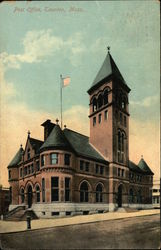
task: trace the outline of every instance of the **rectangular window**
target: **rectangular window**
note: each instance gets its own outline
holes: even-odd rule
[[[34,167],[32,163],[31,166],[31,173],[34,173]]]
[[[107,109],[104,113],[104,119],[107,120],[108,118],[108,111]]]
[[[66,216],[71,215],[71,212],[70,211],[66,211]]]
[[[65,154],[64,157],[64,164],[68,166],[70,166],[70,159],[71,155],[69,154]]]
[[[66,177],[65,180],[65,201],[70,201],[70,178]]]
[[[85,162],[85,171],[89,172],[89,162]]]
[[[50,154],[50,161],[51,165],[59,164],[58,163],[58,154],[57,153],[54,153]]]
[[[59,201],[59,177],[51,177],[51,201]]]
[[[84,168],[84,161],[80,160],[80,170],[83,170]]]
[[[120,152],[118,150],[118,162],[120,162],[121,161]]]
[[[104,173],[104,167],[102,166],[100,166],[100,174],[103,175]]]
[[[120,113],[120,122],[122,125],[122,113]]]
[[[54,216],[59,216],[59,212],[52,212],[51,215]]]
[[[124,116],[124,124],[125,128],[127,124],[126,121],[126,116]]]
[[[41,155],[41,167],[45,165],[45,155]]]
[[[24,170],[24,176],[28,175],[27,174],[27,167],[25,167]]]
[[[101,123],[102,117],[102,115],[100,113],[98,119],[99,117],[99,123]]]
[[[96,175],[99,171],[99,165],[97,163],[95,169]]]
[[[30,164],[27,168],[27,174],[30,174],[31,173],[31,169]]]
[[[46,179],[42,178],[42,201],[45,202],[45,180]]]
[[[11,179],[11,170],[9,170],[8,173],[8,178]]]
[[[40,165],[38,160],[36,163],[36,171],[39,171],[40,169]]]
[[[120,170],[122,169],[118,168],[118,176],[120,176]]]
[[[97,125],[96,124],[96,117],[93,117],[93,126]]]
[[[124,169],[122,169],[122,177],[124,177]]]
[[[22,177],[22,168],[20,168],[20,177]]]

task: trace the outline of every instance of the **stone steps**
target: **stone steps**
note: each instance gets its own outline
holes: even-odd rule
[[[9,215],[4,219],[7,221],[26,221],[28,215],[29,217],[30,215],[31,219],[37,219],[38,219],[38,218],[34,212],[33,210],[26,210],[22,209],[22,210],[15,211],[13,214]]]

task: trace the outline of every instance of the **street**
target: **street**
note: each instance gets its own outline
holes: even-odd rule
[[[12,249],[77,249],[159,249],[160,245],[160,216],[158,213],[157,215],[145,216],[122,219],[106,221],[89,223],[78,225],[74,225],[57,227],[48,229],[44,229],[22,232],[7,234],[1,234],[1,247],[3,250]]]

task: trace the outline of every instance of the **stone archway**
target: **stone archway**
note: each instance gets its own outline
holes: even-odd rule
[[[30,208],[32,205],[33,196],[32,187],[30,184],[27,189],[27,199],[28,207]]]

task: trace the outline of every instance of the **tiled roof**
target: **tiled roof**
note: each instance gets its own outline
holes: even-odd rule
[[[43,144],[40,149],[41,151],[47,148],[49,149],[50,148],[55,148],[71,150],[71,147],[63,132],[59,126],[60,125],[55,125],[55,126],[50,134],[46,140]]]
[[[114,75],[117,79],[121,80],[124,84],[126,84],[120,72],[111,55],[110,54],[109,52],[106,56],[106,57],[97,75],[92,84],[92,85],[88,91],[89,94],[95,87],[98,84],[103,80],[111,75]]]
[[[77,154],[77,155],[86,157],[91,158],[98,161],[107,162],[92,146],[89,142],[89,137],[86,136],[71,130],[66,128],[65,130],[64,128],[64,133],[69,142],[74,150]]]
[[[21,147],[16,154],[10,163],[9,162],[8,168],[12,167],[17,166],[17,165],[21,160],[22,158],[23,148]]]
[[[37,139],[31,138],[29,138],[32,148],[35,150],[35,153],[39,153],[38,152],[43,143],[43,141]]]
[[[139,163],[138,166],[145,174],[154,174],[151,170],[147,164],[144,160],[143,158],[142,158]]]

